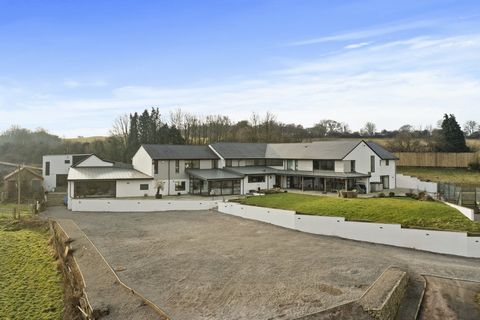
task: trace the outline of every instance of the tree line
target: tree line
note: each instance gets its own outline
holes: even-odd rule
[[[480,129],[474,120],[467,122],[462,130],[454,115],[445,115],[436,128],[429,127],[422,129],[416,129],[410,125],[405,125],[396,130],[377,130],[377,125],[368,121],[360,131],[352,131],[348,124],[329,119],[321,120],[311,127],[306,128],[297,124],[286,124],[279,121],[274,113],[266,112],[263,116],[253,112],[249,119],[234,122],[226,115],[211,115],[203,117],[177,109],[171,112],[166,116],[162,116],[158,108],[151,108],[139,113],[126,114],[115,119],[109,136],[91,140],[87,139],[63,139],[42,129],[33,131],[15,126],[0,134],[0,161],[31,164],[40,164],[42,155],[47,154],[80,153],[94,153],[106,159],[128,163],[141,144],[206,144],[220,141],[237,142],[305,142],[331,138],[386,138],[388,148],[392,151],[424,152],[428,151],[451,152],[464,152],[469,150],[465,142],[465,137],[480,138]]]

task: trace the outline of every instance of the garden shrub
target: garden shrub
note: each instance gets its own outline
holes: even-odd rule
[[[394,197],[395,195],[395,193],[393,192],[389,192],[389,197]]]

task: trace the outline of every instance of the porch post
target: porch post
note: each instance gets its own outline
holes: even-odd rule
[[[348,179],[345,179],[345,191],[348,191]]]
[[[326,192],[327,192],[326,187],[327,183],[326,182],[326,178],[323,178],[324,186],[323,191]]]
[[[305,177],[301,176],[301,181],[302,189],[302,193],[304,190],[304,178]]]

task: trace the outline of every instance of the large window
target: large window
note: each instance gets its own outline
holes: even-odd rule
[[[355,172],[356,170],[356,164],[355,160],[351,160],[351,172]]]
[[[185,191],[186,187],[185,181],[176,181],[175,184],[175,191]]]
[[[74,184],[74,198],[95,198],[116,197],[116,181],[75,181]]]
[[[258,183],[265,182],[265,176],[263,175],[250,175],[252,176],[248,176],[248,183]]]
[[[158,174],[158,160],[154,160],[154,174]]]
[[[266,165],[269,166],[283,166],[283,160],[279,159],[267,159],[266,161]]]
[[[50,162],[47,161],[45,164],[45,175],[48,176],[50,175]]]
[[[319,170],[334,171],[335,164],[334,160],[314,160],[313,163],[313,169],[315,170]]]
[[[232,160],[230,159],[226,159],[225,162],[225,166],[228,167],[232,167]]]
[[[199,169],[200,167],[200,160],[186,160],[185,163],[185,169]]]
[[[179,160],[175,160],[175,173],[179,173],[179,166],[180,168]]]
[[[287,160],[287,170],[294,170],[296,166],[295,162],[297,161],[294,160]]]
[[[372,155],[371,158],[371,170],[369,171],[374,172],[375,172],[375,156]]]
[[[147,184],[140,184],[140,190],[149,190],[149,185]]]

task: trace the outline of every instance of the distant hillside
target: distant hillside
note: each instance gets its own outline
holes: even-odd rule
[[[64,139],[65,141],[74,143],[75,142],[82,142],[80,143],[88,142],[99,141],[103,141],[107,139],[109,137],[105,136],[91,136],[87,137],[83,137],[71,138],[66,138]]]

